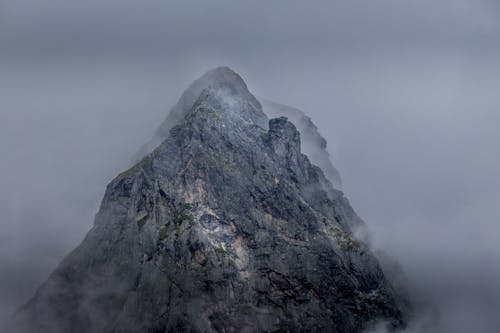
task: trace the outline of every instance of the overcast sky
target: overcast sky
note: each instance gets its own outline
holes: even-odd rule
[[[146,142],[188,84],[213,66],[227,65],[239,72],[255,95],[300,108],[312,117],[328,141],[332,159],[342,175],[346,195],[372,231],[374,246],[388,252],[401,263],[413,287],[438,309],[434,317],[422,319],[429,332],[492,332],[500,327],[500,131],[500,1],[432,0],[261,1],[244,2],[230,1],[90,0],[1,0],[0,9],[0,322],[29,298],[60,260],[81,241],[90,228],[107,183],[130,163],[131,156]]]

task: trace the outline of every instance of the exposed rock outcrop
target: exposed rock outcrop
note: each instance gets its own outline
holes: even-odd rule
[[[361,332],[371,323],[381,320],[389,321],[393,327],[404,327],[405,317],[403,302],[387,280],[370,249],[353,235],[353,227],[361,222],[342,193],[333,187],[320,168],[312,164],[307,156],[301,153],[301,135],[294,124],[284,117],[268,120],[259,102],[248,90],[242,79],[228,68],[216,68],[197,81],[183,95],[155,136],[161,142],[136,165],[116,177],[108,186],[93,227],[80,246],[70,253],[31,299],[8,324],[23,332]]]

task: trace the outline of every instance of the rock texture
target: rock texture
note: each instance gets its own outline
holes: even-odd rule
[[[301,136],[301,152],[307,155],[311,163],[318,166],[335,188],[340,189],[342,185],[341,178],[339,173],[332,163],[329,154],[326,149],[327,147],[327,142],[323,136],[319,133],[318,129],[310,117],[309,117],[301,110],[285,105],[266,100],[261,100],[263,108],[263,110],[268,117],[274,118],[284,116],[288,118],[297,128]]]
[[[301,136],[295,125],[283,117],[268,120],[259,102],[248,90],[242,79],[228,68],[218,68],[206,74],[186,91],[157,134],[163,139],[155,149],[134,166],[116,177],[108,186],[93,227],[80,246],[70,253],[26,305],[22,307],[9,324],[10,329],[26,332],[361,332],[372,323],[383,319],[394,327],[403,327],[405,320],[404,303],[384,276],[377,260],[368,247],[353,235],[353,228],[361,222],[343,195],[301,151]]]
[[[209,88],[216,89],[222,86],[229,81],[236,83],[233,88],[238,89],[238,93],[244,95],[247,99],[251,99],[253,104],[257,107],[258,102],[251,95],[239,76],[231,70],[222,70],[219,68],[210,71],[194,82],[191,85],[183,94],[180,99],[171,109],[165,120],[156,131],[152,139],[143,146],[133,157],[135,164],[152,151],[160,144],[169,137],[171,128],[183,121],[184,117],[191,109],[203,90]],[[260,100],[262,106],[262,110],[269,118],[287,117],[297,128],[301,136],[301,151],[310,158],[311,163],[320,167],[326,176],[338,190],[341,188],[341,178],[339,173],[333,165],[326,149],[327,141],[322,137],[313,121],[303,112],[296,108],[266,100]],[[265,122],[258,124],[267,129],[267,123]]]

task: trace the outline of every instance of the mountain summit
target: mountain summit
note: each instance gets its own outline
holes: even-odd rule
[[[361,332],[374,322],[385,321],[394,329],[405,325],[405,303],[388,281],[369,247],[354,235],[355,228],[363,224],[341,191],[333,185],[336,172],[326,156],[326,143],[308,117],[286,107],[268,103],[268,114],[295,114],[299,129],[285,117],[268,119],[260,103],[249,91],[240,76],[228,68],[222,67],[210,71],[192,84],[181,97],[153,138],[140,152],[141,160],[131,168],[119,175],[108,185],[93,227],[80,245],[68,255],[26,305],[19,310],[7,326],[14,332],[314,332]],[[314,139],[308,143],[310,154],[302,154],[301,136]],[[310,161],[309,155],[329,168],[330,177]]]

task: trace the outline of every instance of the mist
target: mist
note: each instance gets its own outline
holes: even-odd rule
[[[416,305],[415,319],[407,332],[495,332],[500,326],[500,209],[500,147],[500,7],[495,1],[367,1],[256,1],[246,4],[224,1],[202,2],[109,0],[78,2],[55,0],[5,0],[0,5],[0,263],[0,322],[4,321],[29,298],[68,252],[77,246],[91,226],[108,181],[129,166],[134,153],[149,140],[188,84],[206,71],[222,64],[230,67],[241,75],[254,95],[301,109],[312,118],[327,142],[334,166],[341,172],[344,193],[370,230],[373,246],[397,260],[404,271]],[[384,332],[382,323],[374,332]]]

